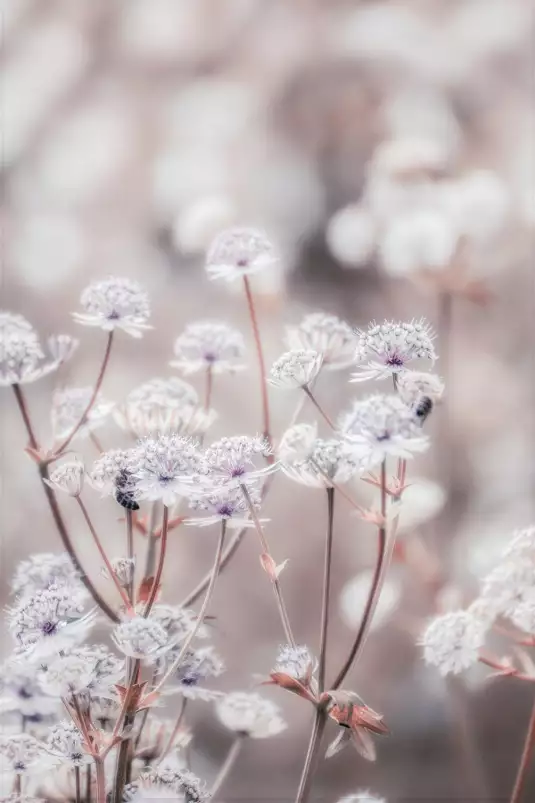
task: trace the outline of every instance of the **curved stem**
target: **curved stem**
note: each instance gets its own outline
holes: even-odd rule
[[[386,490],[386,463],[384,459],[381,466],[381,514],[383,518],[383,523],[378,532],[378,557],[370,591],[357,635],[347,658],[339,673],[331,687],[334,691],[340,687],[358,655],[365,641],[382,587],[385,575],[386,557],[387,553],[386,506],[387,495]]]
[[[110,357],[114,333],[112,329],[108,335],[106,348],[100,370],[92,393],[89,401],[83,413],[77,423],[69,434],[59,446],[54,449],[54,461],[63,453],[79,430],[86,421],[89,414],[94,405],[103,382],[104,377]]]
[[[531,755],[535,748],[535,703],[534,703],[531,714],[522,754],[520,764],[518,769],[512,794],[510,799],[510,803],[520,803],[527,776],[528,771],[531,761]]]
[[[143,614],[144,618],[148,617],[156,599],[161,580],[166,554],[168,535],[169,508],[165,505],[163,509],[163,514],[161,534],[160,552],[157,569],[153,581],[149,597]],[[149,534],[149,538],[152,538],[152,534]]]
[[[161,763],[172,747],[178,733],[184,717],[187,704],[187,699],[182,697],[179,713],[172,731],[159,757],[158,763]]]
[[[270,577],[274,591],[280,616],[287,641],[292,647],[297,646],[292,631],[286,606],[283,597],[280,583],[277,576]],[[266,537],[259,520],[249,492],[245,484],[241,484],[240,487],[248,507],[250,515],[261,542],[263,553],[273,560]]]
[[[327,643],[329,616],[329,608],[331,577],[333,534],[334,510],[334,488],[327,488],[328,517],[324,564],[323,585],[323,592],[321,622],[318,677],[319,691],[320,695],[325,689],[326,659],[327,651]]]
[[[123,603],[127,609],[131,609],[131,604],[124,590],[120,584],[116,574],[108,558],[97,533],[93,525],[86,507],[80,496],[79,495],[76,499],[90,531],[94,541],[111,578],[115,585],[121,597]]]
[[[308,747],[304,765],[297,793],[295,803],[306,803],[309,796],[313,779],[316,769],[319,757],[319,752],[321,745],[321,741],[326,723],[326,713],[322,708],[318,707],[315,714],[315,719]]]
[[[266,377],[266,370],[264,357],[260,333],[253,296],[248,276],[244,275],[243,279],[249,314],[252,326],[259,367],[261,388],[263,427],[263,432],[264,436],[269,443],[272,444],[268,391]]]
[[[241,751],[244,741],[244,736],[238,735],[233,742],[210,790],[210,797],[215,799],[215,796],[220,790],[224,783],[227,779]]]
[[[304,392],[309,399],[320,414],[324,419],[331,429],[335,430],[336,428],[334,422],[328,414],[323,408],[318,401],[315,396],[312,392],[309,386],[305,385],[302,388]]]
[[[203,623],[205,615],[211,600],[219,572],[223,548],[226,532],[226,521],[222,519],[221,526],[221,530],[209,584],[202,604],[194,626],[190,631],[181,648],[179,654],[154,688],[153,693],[157,692],[162,688],[165,683],[174,673],[179,666],[187,652],[192,642]]]

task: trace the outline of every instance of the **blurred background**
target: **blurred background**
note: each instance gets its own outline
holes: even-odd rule
[[[391,571],[388,599],[349,685],[384,716],[394,735],[380,742],[378,764],[369,766],[349,750],[322,765],[313,799],[327,803],[362,786],[395,801],[507,800],[532,704],[532,690],[511,679],[487,681],[478,670],[451,684],[424,665],[415,641],[432,612],[464,603],[476,593],[478,576],[490,569],[510,531],[535,520],[533,447],[535,434],[534,228],[535,220],[534,2],[525,0],[2,0],[1,100],[2,118],[2,307],[26,316],[43,336],[66,330],[82,338],[79,354],[60,374],[28,387],[29,404],[43,442],[50,442],[50,399],[58,384],[91,385],[96,375],[106,339],[99,330],[79,329],[70,317],[87,282],[111,273],[138,279],[151,295],[154,328],[140,342],[119,335],[102,393],[117,402],[146,378],[169,375],[173,340],[189,321],[209,317],[226,319],[245,332],[251,371],[216,382],[214,403],[220,414],[210,435],[254,433],[261,427],[256,368],[244,299],[232,287],[208,282],[202,268],[205,249],[218,230],[237,223],[264,227],[282,251],[281,269],[257,277],[255,287],[268,363],[284,350],[284,327],[316,309],[334,313],[357,327],[377,319],[425,317],[438,329],[439,372],[447,382],[447,399],[431,420],[432,450],[409,465],[414,484],[402,524],[404,549]],[[257,540],[248,537],[218,585],[213,638],[228,665],[220,689],[250,688],[271,666],[281,634],[273,599],[259,567]],[[326,501],[323,494],[277,478],[264,508],[276,560],[291,559],[282,582],[298,640],[316,650]],[[2,602],[7,602],[12,567],[29,552],[60,549],[35,472],[22,450],[26,437],[7,389],[2,395]],[[271,689],[290,725],[279,738],[249,744],[226,790],[227,801],[293,801],[311,724],[311,710],[299,699]],[[375,533],[341,502],[337,510],[333,616],[329,668],[335,673],[352,642],[374,553]],[[169,601],[178,602],[197,582],[212,561],[213,532],[194,528],[175,532],[165,579]],[[189,707],[195,734],[193,768],[211,778],[230,742],[208,703]],[[334,415],[361,389],[341,372],[323,376],[316,391]],[[123,534],[113,503],[88,492],[93,515],[114,555]],[[98,566],[74,507],[61,500],[85,564]],[[296,400],[274,389],[271,395],[277,436],[289,422]],[[440,562],[440,575],[424,582],[417,573],[421,544]],[[125,438],[112,421],[98,434],[105,448],[120,446]],[[90,442],[77,444],[87,462],[96,457]],[[363,500],[368,492],[362,483],[352,491]]]

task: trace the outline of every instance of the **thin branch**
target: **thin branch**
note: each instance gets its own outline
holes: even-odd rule
[[[320,641],[318,677],[319,691],[320,695],[325,689],[325,683],[328,627],[329,619],[329,609],[331,578],[334,512],[334,488],[327,488],[328,519],[325,549],[323,583],[323,594],[322,603]]]
[[[302,773],[295,801],[295,803],[306,803],[309,796],[313,779],[317,766],[322,738],[326,723],[326,714],[323,708],[318,706],[315,713],[315,718]]]
[[[143,615],[145,618],[148,617],[156,599],[161,580],[166,555],[168,536],[168,523],[169,511],[168,507],[164,505],[162,522],[161,535],[160,551],[157,569]],[[148,536],[152,539],[152,534]]]
[[[131,606],[134,604],[134,551],[133,528],[133,511],[128,509],[126,511],[126,529],[127,551],[127,557],[132,568],[129,581],[127,587],[128,598]]]
[[[270,419],[268,390],[266,376],[266,369],[260,333],[254,300],[248,276],[244,275],[243,279],[247,302],[248,309],[252,327],[257,355],[260,375],[263,425],[263,435],[271,445],[272,441]]]
[[[237,735],[230,748],[210,791],[210,797],[215,799],[215,796],[220,790],[227,779],[241,751],[245,737],[242,735]]]
[[[531,763],[531,757],[535,747],[535,702],[532,710],[524,745],[520,763],[517,774],[512,794],[510,799],[510,803],[520,803],[527,778],[528,771]]]
[[[179,731],[184,718],[187,704],[187,698],[182,698],[179,712],[175,724],[171,733],[159,757],[158,763],[160,764],[164,759],[171,749]]]
[[[305,385],[302,388],[307,397],[308,397],[314,406],[332,430],[337,429],[333,421],[329,415],[320,404],[315,396],[311,390],[309,386]]]

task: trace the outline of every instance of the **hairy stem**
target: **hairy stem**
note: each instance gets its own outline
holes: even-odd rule
[[[164,506],[163,513],[160,543],[160,553],[156,573],[154,577],[149,597],[143,614],[145,618],[149,615],[156,599],[162,576],[166,554],[168,538],[168,532],[169,510],[167,506]],[[152,538],[151,533],[148,538]]]
[[[251,322],[257,355],[260,377],[262,408],[263,430],[264,436],[269,443],[272,444],[268,390],[266,376],[266,368],[256,310],[253,296],[248,276],[244,275],[243,279],[247,302],[248,309]]]
[[[227,779],[241,751],[245,737],[242,735],[237,735],[233,742],[210,790],[210,797],[215,799],[215,796],[220,790]]]
[[[292,631],[286,606],[284,601],[280,584],[277,576],[270,577],[274,591],[280,616],[287,641],[292,647],[297,646]],[[258,518],[257,513],[246,485],[242,484],[240,487],[247,504],[251,518],[260,539],[264,554],[273,561],[267,540],[261,524]]]
[[[387,512],[386,473],[386,460],[383,460],[381,467],[381,513],[383,522],[378,531],[378,556],[371,587],[359,629],[356,637],[348,656],[334,682],[331,687],[334,691],[340,687],[351,668],[364,644],[384,580],[385,574],[384,568],[386,564],[387,542],[386,516]]]
[[[334,523],[334,488],[327,488],[327,493],[328,515],[324,562],[323,585],[323,592],[321,618],[320,642],[318,672],[319,693],[321,694],[325,689],[326,660],[327,656],[327,642],[329,618],[329,609],[331,578],[332,554]]]
[[[532,754],[535,748],[535,702],[532,710],[521,758],[516,777],[514,786],[510,800],[510,803],[520,803],[527,778],[529,768],[530,768]]]

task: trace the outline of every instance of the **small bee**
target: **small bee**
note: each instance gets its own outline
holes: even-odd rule
[[[129,485],[130,477],[127,471],[123,469],[119,473],[115,481],[116,490],[115,493],[115,499],[122,507],[128,510],[135,511],[139,510],[139,505],[135,499],[132,489]]]
[[[434,404],[431,398],[427,396],[422,396],[417,403],[414,408],[414,412],[416,416],[420,419],[422,423],[424,422],[433,410]]]

